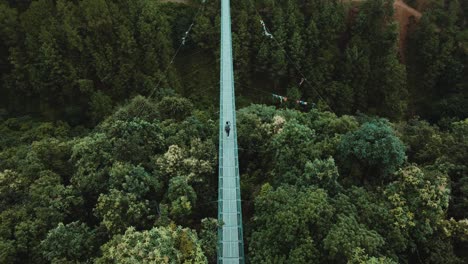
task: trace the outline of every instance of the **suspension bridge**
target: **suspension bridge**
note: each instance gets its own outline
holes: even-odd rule
[[[217,264],[224,264],[245,263],[240,185],[236,121],[236,115],[232,48],[230,0],[221,0],[221,32],[220,73],[219,149],[218,198],[218,219]],[[304,82],[317,92],[319,97],[332,112],[334,112],[330,105],[328,105],[322,96],[308,81],[306,77],[277,40],[268,30],[263,20],[259,20],[260,24],[263,28],[263,35],[277,44],[278,48],[282,49],[290,63],[294,66],[302,78],[300,84]],[[420,18],[421,14],[408,6],[400,0],[396,0],[394,4],[396,11],[395,19],[404,21],[404,27],[406,27],[410,17]],[[175,53],[165,71],[166,73],[184,44],[198,15],[203,8],[206,0],[202,0],[201,4],[192,22],[182,38],[181,44]],[[227,121],[231,124],[230,134],[225,133],[224,128]],[[187,3],[187,0],[159,0],[165,2]],[[282,100],[287,98],[273,94],[272,95]],[[359,3],[363,0],[347,0],[351,2]],[[297,103],[304,105],[309,103],[297,100]],[[257,15],[261,18],[260,13],[255,9]]]
[[[219,128],[219,171],[218,204],[218,220],[221,225],[218,229],[218,263],[228,264],[241,263],[245,263],[243,243],[242,210],[241,205],[240,184],[237,140],[234,83],[232,52],[231,19],[230,14],[230,0],[221,0],[221,33],[220,88],[220,105]],[[224,130],[225,123],[230,121],[231,127],[231,133],[228,135]]]

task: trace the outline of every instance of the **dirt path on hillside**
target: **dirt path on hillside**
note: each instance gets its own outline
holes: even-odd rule
[[[406,13],[411,15],[418,19],[420,19],[422,15],[420,12],[413,8],[409,6],[404,2],[401,0],[396,0],[394,3],[394,5],[395,11],[399,12],[398,11]]]
[[[394,3],[394,9],[395,11],[394,16],[395,20],[399,22],[399,44],[398,42],[401,57],[402,61],[405,61],[405,55],[408,26],[413,22],[417,22],[422,16],[420,12],[413,8],[409,6],[401,0],[396,0]]]
[[[399,26],[399,44],[398,42],[401,58],[404,62],[405,56],[404,52],[406,48],[406,43],[408,27],[411,22],[416,22],[422,17],[422,13],[415,9],[409,6],[402,0],[395,0],[393,5],[394,9],[394,19],[398,22]],[[343,2],[360,3],[366,1],[366,0],[346,0],[342,0]],[[373,1],[371,0],[367,0],[368,1]]]
[[[394,2],[394,6],[395,10],[400,10],[404,12],[412,15],[419,19],[422,15],[420,12],[413,8],[409,6],[402,0],[395,0]],[[360,3],[358,2],[370,1],[368,0],[350,0],[346,1],[346,0],[342,2],[355,2]]]

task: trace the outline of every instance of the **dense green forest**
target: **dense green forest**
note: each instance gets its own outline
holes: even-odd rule
[[[399,46],[399,24],[394,18],[393,0],[344,1],[332,0],[231,0],[237,104],[237,121],[245,245],[247,263],[468,263],[468,1],[456,0],[405,0],[424,15],[408,24],[405,46]],[[220,2],[211,0],[171,3],[155,0],[0,0],[0,263],[216,263],[217,220]],[[272,98],[274,93],[291,99],[283,103]],[[274,38],[269,38],[261,25],[262,20]],[[297,105],[294,100],[307,100],[308,106]]]

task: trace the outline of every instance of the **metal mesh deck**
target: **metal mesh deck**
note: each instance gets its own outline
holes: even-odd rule
[[[233,70],[230,4],[230,0],[221,0],[221,39],[220,108],[219,147],[219,178],[218,211],[218,220],[224,224],[218,230],[218,263],[228,264],[229,263],[244,263],[243,236],[239,170],[238,158],[236,120]],[[224,130],[224,125],[227,121],[231,121],[231,132],[228,138]]]

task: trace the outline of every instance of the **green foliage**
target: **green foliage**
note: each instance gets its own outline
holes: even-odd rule
[[[9,32],[8,28],[14,22],[10,18],[2,31],[6,34],[5,38],[11,46],[9,60],[12,70],[6,77],[5,86],[7,94],[12,96],[16,86],[21,87],[15,91],[21,94],[29,105],[25,106],[21,104],[21,100],[13,100],[9,105],[20,111],[38,110],[46,117],[55,119],[64,118],[75,123],[82,123],[86,117],[90,117],[95,124],[110,113],[115,102],[122,102],[126,97],[139,93],[148,94],[158,87],[156,94],[160,94],[159,83],[164,87],[179,88],[179,82],[173,67],[163,74],[168,65],[173,52],[170,28],[167,15],[161,10],[160,4],[153,1],[131,1],[107,2],[102,0],[74,2],[66,0],[56,1],[43,0],[32,2],[26,10],[19,15],[19,25],[16,32]],[[10,12],[1,12],[6,16],[11,17]],[[26,41],[15,41],[22,39]]]
[[[210,202],[215,201],[217,193],[213,192],[213,188],[217,183],[217,177],[215,168],[216,164],[216,154],[214,144],[208,140],[203,142],[196,138],[191,142],[190,147],[185,148],[174,145],[170,146],[167,152],[163,155],[159,156],[155,159],[156,169],[161,176],[167,187],[167,194],[164,202],[169,205],[168,214],[180,223],[189,223],[193,222],[190,216],[204,212],[209,212],[215,208],[215,204]]]
[[[112,101],[111,97],[105,94],[100,91],[98,91],[92,95],[90,105],[91,116],[94,121],[95,119],[95,122],[102,120],[107,116],[112,113]]]
[[[400,133],[400,137],[407,147],[407,151],[408,159],[419,164],[431,164],[438,158],[442,156],[445,148],[444,143],[444,135],[439,131],[438,127],[431,126],[428,122],[416,119],[412,119],[398,127]]]
[[[437,171],[433,171],[425,172],[415,166],[410,166],[399,170],[396,174],[397,179],[386,187],[385,194],[391,205],[390,213],[394,216],[394,225],[400,228],[408,230],[415,239],[424,241],[427,237],[433,233],[434,229],[443,218],[449,202],[449,192],[447,184],[447,176]]]
[[[189,217],[190,213],[191,213],[196,201],[196,194],[194,190],[188,183],[188,178],[183,176],[178,176],[180,177],[175,177],[170,180],[168,188],[168,198],[171,202],[171,208],[170,215],[177,219],[182,219],[185,217]]]
[[[468,241],[468,222],[466,219],[458,221],[452,218],[448,219],[450,220],[444,220],[441,224],[445,235],[451,237],[455,237],[465,242]]]
[[[153,153],[162,151],[164,147],[164,143],[158,123],[145,121],[138,118],[135,119],[123,121],[118,120],[111,123],[106,122],[100,127],[102,132],[104,132],[108,138],[109,143],[112,147],[112,151],[111,153],[116,160],[135,162],[146,162]]]
[[[417,111],[420,116],[430,120],[438,120],[448,116],[460,118],[466,118],[466,99],[466,82],[466,58],[467,54],[466,39],[460,36],[465,35],[466,29],[463,25],[466,18],[466,4],[464,13],[460,1],[454,0],[442,5],[436,1],[432,1],[419,22],[410,29],[407,52],[408,76],[408,84],[413,105],[413,111]]]
[[[201,248],[200,242],[197,237],[196,233],[189,229],[178,226],[170,225],[166,227],[158,227],[140,232],[132,228],[127,229],[124,235],[117,236],[102,247],[103,255],[97,262],[98,263],[142,263],[206,263],[207,260]]]
[[[16,35],[15,26],[17,26],[18,21],[17,20],[18,10],[14,8],[10,7],[6,1],[2,1],[1,3],[0,1],[0,17],[4,18],[3,19],[3,22],[0,28],[0,34],[2,42],[2,45],[7,44],[8,46],[16,43],[16,38],[15,40]],[[2,63],[6,61],[3,61],[4,58],[2,58]],[[3,57],[4,53],[2,56]]]
[[[203,150],[212,150],[210,144],[199,140],[194,140],[190,149],[188,150],[175,145],[170,146],[167,152],[162,156],[157,158],[156,163],[159,171],[164,175],[165,179],[173,178],[179,176],[187,177],[191,181],[203,181],[206,175],[214,172],[214,161],[212,155],[211,157],[207,155],[209,153],[203,153]]]
[[[178,97],[163,97],[157,106],[160,114],[163,119],[171,119],[182,120],[189,116],[193,108],[192,103],[188,100],[184,98]]]
[[[468,119],[458,122],[452,124],[451,132],[447,137],[447,142],[445,143],[448,148],[443,158],[450,164],[448,173],[449,173],[451,180],[453,199],[451,206],[451,214],[460,219],[467,218],[468,200],[468,167],[466,164],[466,158],[468,154],[468,140],[466,136],[468,132]]]
[[[156,105],[153,101],[148,98],[141,96],[137,96],[132,98],[130,102],[116,110],[106,121],[109,123],[119,120],[125,121],[133,118],[137,116],[141,119],[149,122],[153,121],[158,118],[158,113]]]
[[[171,119],[163,121],[161,124],[166,141],[168,145],[180,145],[189,146],[193,141],[198,139],[203,140],[211,139],[215,136],[213,134],[217,129],[217,124],[211,119],[203,116],[199,117],[195,116],[191,116],[185,120],[180,123],[175,122]],[[201,115],[207,114],[206,112],[202,112]]]
[[[440,234],[435,234],[433,238],[432,238],[426,243],[425,248],[423,252],[427,255],[427,263],[450,263],[457,264],[466,262],[457,256],[454,252],[454,243],[450,240],[444,237],[440,237]],[[463,243],[462,246],[463,248]]]
[[[5,209],[9,206],[7,205],[16,203],[24,198],[24,193],[27,186],[27,181],[16,172],[11,170],[6,170],[0,173],[0,196],[1,200],[0,204],[2,209]]]
[[[237,119],[238,123],[237,127],[238,137],[238,145],[243,146],[239,151],[241,159],[246,161],[256,159],[258,163],[262,163],[267,166],[266,162],[262,162],[265,158],[266,153],[264,153],[268,146],[269,141],[271,138],[271,132],[269,128],[262,124],[260,117],[254,113],[246,113],[246,111],[238,112]],[[256,164],[245,164],[248,166],[253,166]],[[275,120],[279,120],[279,117],[275,117]],[[259,155],[261,151],[263,155]]]
[[[207,258],[209,263],[215,263],[217,255],[217,240],[218,242],[217,233],[219,225],[217,220],[212,218],[204,218],[201,222],[202,227],[199,234],[202,248],[204,253]]]
[[[348,264],[396,264],[397,262],[385,257],[378,257],[380,258],[374,257],[370,257],[366,254],[364,249],[360,248],[355,248],[357,249],[353,250],[353,254],[351,258],[348,262]]]
[[[33,209],[34,214],[36,218],[51,224],[57,223],[64,220],[64,216],[71,214],[75,208],[81,206],[83,202],[77,191],[69,186],[63,186],[60,176],[50,171],[41,171],[39,175],[38,179],[29,186],[29,195],[28,199]]]
[[[357,131],[345,135],[339,147],[343,159],[354,164],[358,164],[360,169],[364,171],[362,180],[371,181],[383,180],[396,170],[405,160],[405,147],[401,141],[395,135],[395,133],[388,122],[384,120],[378,119],[363,124]],[[366,178],[370,176],[368,169],[378,173],[374,179]]]
[[[316,147],[322,151],[322,157],[326,157],[331,155],[335,156],[338,152],[338,147],[343,135],[349,132],[355,131],[359,127],[359,123],[357,121],[355,117],[345,115],[338,118],[336,115],[329,112],[321,112],[314,110],[308,113],[308,118],[310,118],[311,128],[316,131],[316,135],[319,140]]]
[[[129,193],[112,188],[108,194],[101,194],[98,199],[95,210],[94,210],[97,217],[102,221],[102,225],[106,228],[108,233],[112,235],[122,233],[130,226],[147,226],[149,221],[156,216],[151,215],[151,209],[148,200],[141,200],[137,194]]]
[[[66,123],[61,121],[55,122],[38,122],[29,117],[24,117],[20,118],[9,118],[2,122],[0,128],[1,132],[0,147],[1,150],[11,147],[15,147],[22,144],[29,144],[34,141],[38,141],[42,139],[47,139],[51,137],[53,138],[62,139],[68,138],[71,133],[70,126]]]
[[[329,157],[328,159],[324,160],[315,159],[313,162],[307,162],[305,166],[304,173],[297,183],[300,186],[306,186],[315,185],[326,190],[331,191],[337,190],[338,186],[338,181],[339,174],[333,158]]]
[[[106,135],[101,133],[98,133],[79,139],[72,148],[72,153],[71,158],[76,167],[76,171],[71,180],[72,184],[79,190],[86,193],[98,194],[104,191],[107,185],[107,174],[111,164],[110,160],[111,156],[110,152],[112,147]]]
[[[14,260],[15,249],[14,246],[14,242],[10,240],[2,240],[4,239],[0,240],[0,261],[4,263],[12,263]]]
[[[372,254],[376,252],[378,248],[384,246],[384,239],[374,231],[367,228],[363,225],[358,223],[356,219],[352,216],[338,215],[338,219],[336,224],[332,226],[329,232],[323,242],[324,244],[324,248],[330,253],[329,258],[339,260],[344,258],[350,259],[353,253],[357,248],[361,248]]]
[[[127,163],[115,162],[109,172],[109,183],[110,187],[124,191],[129,193],[133,193],[141,197],[145,197],[149,194],[155,197],[162,187],[162,184],[158,178],[146,172],[144,168],[140,166],[135,166]]]
[[[319,151],[314,148],[315,136],[314,131],[307,127],[298,123],[297,121],[293,120],[292,121],[286,122],[283,127],[279,129],[277,134],[272,139],[272,146],[276,151],[274,159],[276,169],[275,174],[275,184],[284,183],[294,184],[296,179],[296,175],[300,175],[304,171],[304,167],[307,161],[311,160],[318,157]]]
[[[404,147],[387,121],[372,119],[359,127],[358,118],[313,110],[307,113],[258,105],[239,110],[238,120],[244,223],[249,259],[257,263],[376,263],[407,262],[419,256],[423,262],[439,263],[443,260],[454,263],[462,259],[456,248],[465,246],[467,234],[466,221],[458,218],[463,215],[464,201],[465,121],[453,122],[446,131],[416,120],[396,125],[398,135],[409,147],[409,161],[422,164],[403,167]],[[182,119],[156,120],[160,114],[153,102],[137,96],[133,101],[110,116],[91,131],[72,129],[64,123],[40,123],[29,118],[5,120],[0,126],[4,146],[0,151],[0,199],[0,236],[1,260],[13,263],[67,263],[96,261],[102,263],[146,261],[168,262],[186,259],[195,262],[216,262],[217,221],[208,218],[216,215],[217,180],[216,167],[217,126],[204,111],[194,111]],[[451,207],[461,211],[451,220]],[[200,240],[186,227],[198,230]],[[355,162],[355,167],[349,167],[348,162]],[[134,118],[140,111],[143,117]]]
[[[304,98],[313,102],[321,101],[328,102],[339,114],[359,111],[399,120],[413,111],[437,120],[447,116],[465,117],[466,84],[466,57],[463,4],[453,1],[445,6],[432,3],[419,24],[409,24],[408,45],[398,46],[398,26],[393,20],[392,0],[367,1],[360,3],[312,1],[303,2],[294,0],[278,3],[263,1],[253,4],[248,0],[236,1],[233,11],[233,47],[239,92],[258,103],[258,95],[249,88],[254,88],[286,94],[289,87],[296,87],[305,75],[308,81],[297,88]],[[95,124],[108,115],[113,107],[138,94],[154,95],[158,100],[175,92],[192,99],[203,101],[207,90],[213,97],[216,89],[206,88],[214,81],[209,74],[210,82],[194,79],[192,72],[211,74],[219,49],[219,13],[215,2],[198,2],[188,6],[150,1],[122,1],[109,3],[103,0],[78,2],[41,0],[18,4],[2,2],[0,13],[3,21],[0,33],[2,51],[0,55],[2,79],[1,92],[6,108],[24,113],[33,111],[52,119],[65,119],[73,124]],[[170,61],[193,17],[195,22],[181,50],[184,59]],[[263,20],[275,39],[265,37],[259,20]],[[200,53],[209,57],[207,66],[191,56]]]
[[[345,51],[345,60],[342,71],[345,82],[349,85],[354,93],[349,94],[349,92],[344,96],[349,96],[354,99],[354,104],[352,110],[366,111],[395,119],[402,118],[406,111],[407,103],[407,94],[405,66],[398,61],[397,54],[397,44],[398,36],[396,23],[391,21],[393,14],[392,1],[384,0],[368,1],[363,3],[352,27],[350,40]]]
[[[87,226],[83,223],[77,222],[72,222],[72,223],[65,225],[61,223],[54,229],[50,230],[45,240],[41,241],[41,246],[43,249],[43,253],[46,259],[52,263],[77,262],[84,262],[91,258],[95,251],[95,233]]]
[[[140,227],[148,227],[156,218],[154,204],[162,185],[159,179],[148,173],[140,166],[115,162],[110,170],[109,186],[110,190],[109,193],[100,193],[94,212],[97,217],[103,221],[101,222],[110,234],[116,234],[123,233],[129,226]],[[159,193],[159,197],[163,196]]]
[[[255,201],[255,209],[256,213],[253,222],[254,230],[249,241],[251,256],[251,261],[258,263],[312,263],[320,263],[319,243],[325,238],[333,212],[333,207],[329,204],[327,195],[325,191],[321,189],[307,189],[301,190],[295,187],[289,186],[284,186],[274,189],[267,184],[262,186],[261,190]]]

